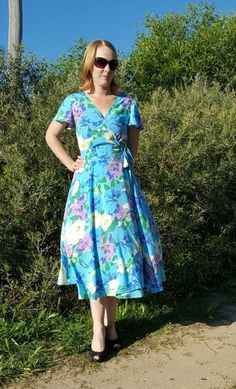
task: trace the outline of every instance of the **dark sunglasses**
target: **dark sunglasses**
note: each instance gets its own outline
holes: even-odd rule
[[[113,59],[109,61],[104,58],[100,57],[96,57],[94,60],[94,65],[98,68],[105,68],[108,63],[110,68],[110,69],[114,71],[118,66],[118,61],[115,59]]]

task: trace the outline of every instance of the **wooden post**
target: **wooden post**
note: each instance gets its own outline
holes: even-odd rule
[[[17,54],[17,50],[22,41],[22,0],[8,0],[9,14],[9,18],[8,39],[8,54],[14,58],[15,58]]]

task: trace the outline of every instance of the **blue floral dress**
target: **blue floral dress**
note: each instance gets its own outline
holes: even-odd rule
[[[105,296],[115,296],[120,299],[142,297],[146,291],[153,293],[162,291],[165,278],[159,232],[142,191],[134,173],[132,154],[127,146],[127,136],[128,126],[132,126],[138,130],[143,128],[137,104],[135,99],[126,94],[118,94],[106,115],[102,114],[85,92],[77,92],[66,97],[53,120],[67,123],[67,128],[76,128],[76,135],[80,152],[83,159],[83,164],[82,168],[74,172],[67,199],[61,233],[61,264],[57,284],[62,285],[77,284],[78,299],[89,299],[93,300]]]

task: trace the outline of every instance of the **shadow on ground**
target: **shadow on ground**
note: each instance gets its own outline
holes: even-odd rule
[[[162,329],[166,324],[177,324],[185,326],[191,325],[197,323],[203,323],[209,326],[216,326],[229,325],[236,321],[236,286],[223,292],[214,292],[210,291],[205,293],[198,297],[185,298],[185,299],[179,302],[172,302],[168,303],[168,309],[163,308],[160,313],[155,315],[151,318],[123,319],[119,320],[118,325],[118,330],[120,337],[122,340],[122,348],[126,348],[134,343],[143,339],[152,333]],[[153,305],[153,300],[149,302]]]

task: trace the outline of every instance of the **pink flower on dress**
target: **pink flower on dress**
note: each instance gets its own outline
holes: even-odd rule
[[[66,253],[66,254],[69,258],[72,254],[72,251],[71,246],[72,245],[66,244],[64,246]]]
[[[100,247],[104,254],[104,261],[102,262],[106,262],[106,260],[109,260],[114,254],[114,244],[110,242],[107,240],[104,241],[103,237],[102,239],[103,241]]]
[[[161,271],[160,270],[160,266],[157,256],[153,255],[148,256],[150,257],[151,264],[155,272]]]
[[[86,251],[90,251],[91,247],[91,239],[90,235],[86,235],[84,238],[79,241],[79,251],[81,252]]]
[[[75,122],[76,122],[78,118],[82,116],[86,108],[86,106],[83,102],[82,104],[74,103],[73,106],[73,114]]]
[[[120,176],[122,172],[122,164],[119,162],[114,160],[110,162],[108,166],[108,172],[107,174],[109,178],[116,177]]]
[[[127,209],[125,207],[121,206],[120,206],[117,213],[117,217],[120,218],[124,218],[126,217]]]
[[[78,243],[75,248],[74,251],[74,253],[79,254],[81,254],[85,252],[90,252],[91,250],[91,237],[88,235],[87,235],[82,238],[84,239],[79,239]]]
[[[131,106],[132,100],[130,96],[128,96],[124,98],[121,104],[122,107],[125,107],[130,108]]]
[[[85,220],[86,214],[87,212],[85,208],[84,207],[85,195],[82,195],[73,203],[72,207],[72,211],[73,215],[75,215],[79,216],[80,219]]]

